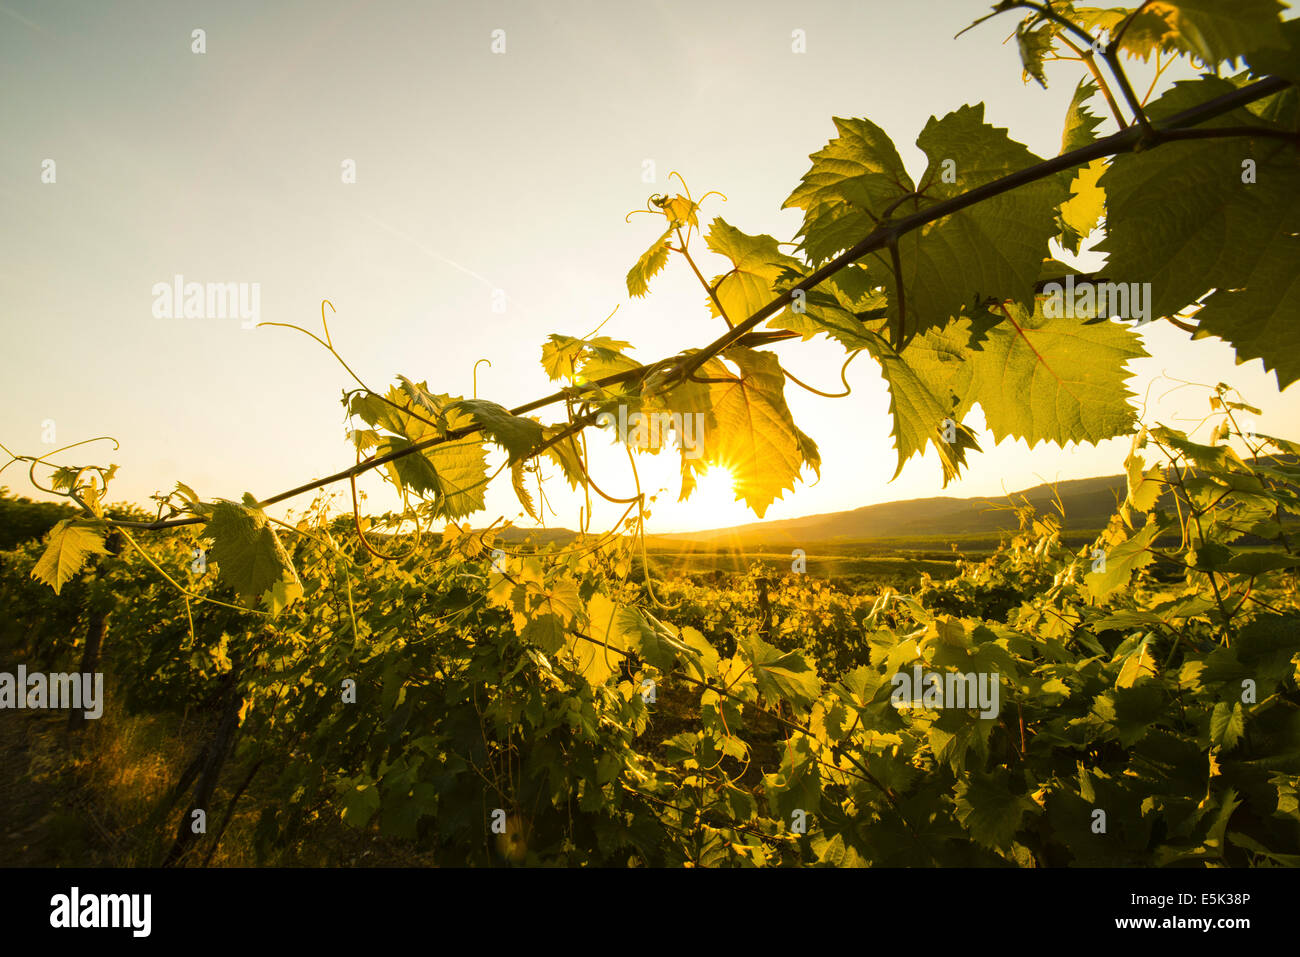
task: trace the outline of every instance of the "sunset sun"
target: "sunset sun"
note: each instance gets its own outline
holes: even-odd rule
[[[707,520],[711,516],[715,516],[721,521],[732,515],[743,513],[749,515],[743,503],[738,502],[735,490],[735,477],[729,468],[720,464],[715,464],[708,467],[707,471],[698,477],[697,485],[688,502],[691,513]]]

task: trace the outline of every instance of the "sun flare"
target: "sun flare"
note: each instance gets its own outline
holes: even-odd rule
[[[692,516],[709,516],[708,523],[714,525],[713,516],[717,519],[717,525],[725,524],[733,517],[742,514],[749,515],[744,505],[738,501],[735,489],[735,479],[731,471],[725,466],[714,464],[698,477],[697,485],[687,503]]]

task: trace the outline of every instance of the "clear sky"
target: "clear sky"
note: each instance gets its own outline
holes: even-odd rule
[[[890,133],[915,177],[925,164],[913,141],[930,116],[984,100],[987,118],[1040,155],[1055,155],[1079,64],[1050,66],[1048,91],[1022,81],[1010,14],[952,39],[989,4],[967,0],[748,2],[47,2],[0,0],[0,336],[1,442],[23,452],[42,451],[42,424],[53,419],[58,445],[110,433],[123,444],[74,451],[67,461],[120,463],[111,498],[140,501],[182,479],[206,497],[268,496],[352,463],[339,397],[350,378],[320,346],[284,328],[242,329],[239,320],[155,318],[153,285],[173,280],[260,283],[262,320],[318,327],[320,300],[331,299],[333,341],[362,379],[381,389],[399,372],[440,392],[468,395],[477,358],[479,395],[512,406],[553,391],[537,359],[548,333],[585,334],[620,305],[604,333],[631,341],[644,362],[710,341],[722,331],[685,263],[674,262],[645,299],[629,301],[623,277],[659,231],[650,216],[623,218],[654,192],[677,192],[668,171],[681,170],[695,194],[721,189],[703,210],[745,231],[793,239],[802,213],[779,207],[834,130],[831,116],[867,116]],[[783,518],[941,493],[936,458],[913,459],[895,483],[886,388],[866,356],[849,369],[853,395],[837,402],[790,390],[795,421],[821,445],[824,478],[773,504],[766,518]],[[1280,395],[1258,360],[1235,367],[1229,348],[1159,323],[1145,338],[1153,358],[1135,364],[1131,387],[1141,395],[1160,373],[1201,382],[1230,381],[1264,409],[1261,430],[1293,435],[1300,420],[1300,391]],[[1068,448],[993,441],[985,432],[965,480],[943,494],[997,495],[1050,480],[1118,472],[1127,442]],[[655,507],[651,531],[690,530],[754,520],[716,481],[705,480],[701,503],[676,505],[676,458],[644,461],[642,483],[671,490]],[[826,390],[838,388],[839,346],[795,343],[777,347],[793,374]],[[1151,407],[1159,418],[1201,418],[1204,396],[1186,389]],[[611,494],[630,494],[625,459],[598,454],[597,477]],[[498,482],[475,525],[520,512],[506,481]],[[580,500],[550,482],[557,523],[575,527]],[[11,468],[0,481],[30,495],[25,476]],[[192,53],[192,30],[206,31],[206,53]],[[44,160],[55,160],[56,183],[41,183]],[[393,503],[372,477],[372,505]],[[792,52],[793,30],[805,31],[806,53]],[[342,183],[343,161],[355,161],[356,183]],[[490,50],[496,29],[505,30],[505,53]],[[493,289],[504,290],[506,311],[493,312]],[[726,262],[703,252],[710,277]],[[643,182],[644,160],[655,162],[656,182]],[[1174,384],[1156,382],[1153,401]]]

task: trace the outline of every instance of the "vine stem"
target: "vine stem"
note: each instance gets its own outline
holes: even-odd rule
[[[724,310],[715,290],[705,279],[688,250],[686,242],[682,235],[680,225],[675,229],[681,246],[674,250],[683,255],[697,278],[708,294],[715,307],[729,329],[733,329],[734,325]]]
[[[1128,124],[1110,87],[1095,61],[1095,56],[1090,47],[1083,49],[1075,45],[1069,37],[1062,35],[1062,42],[1077,54],[1087,67],[1102,93],[1112,114],[1121,130],[1127,128]]]

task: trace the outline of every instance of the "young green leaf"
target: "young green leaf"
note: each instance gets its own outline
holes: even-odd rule
[[[671,245],[670,238],[674,229],[670,227],[639,259],[627,274],[626,283],[629,294],[634,297],[644,297],[648,291],[648,283],[667,263]]]
[[[750,236],[727,224],[720,216],[713,220],[705,237],[709,249],[731,260],[733,267],[731,271],[714,279],[712,284],[719,302],[728,319],[734,324],[741,322],[775,298],[775,282],[785,269],[798,267],[798,261],[780,251],[776,239],[769,235]],[[710,298],[708,305],[712,315],[717,316],[718,311]]]
[[[626,360],[622,353],[631,343],[602,336],[596,336],[589,339],[581,339],[553,333],[542,347],[542,364],[551,379],[574,378],[593,360],[606,364]]]
[[[1061,155],[1084,147],[1096,141],[1096,130],[1103,120],[1090,111],[1087,104],[1098,92],[1097,84],[1091,80],[1083,79],[1077,85],[1068,108],[1062,138]]]
[[[527,514],[535,521],[540,522],[532,496],[525,483],[524,461],[516,461],[511,464],[511,476],[512,486],[517,498]]]
[[[63,519],[52,527],[45,537],[45,549],[31,571],[31,577],[51,586],[58,595],[63,585],[82,568],[91,556],[108,554],[104,541],[104,533],[101,526],[72,519]]]
[[[1024,72],[1025,82],[1031,76],[1043,89],[1048,88],[1044,69],[1044,59],[1051,51],[1054,33],[1050,24],[1027,30],[1023,22],[1016,27],[1016,37]]]

